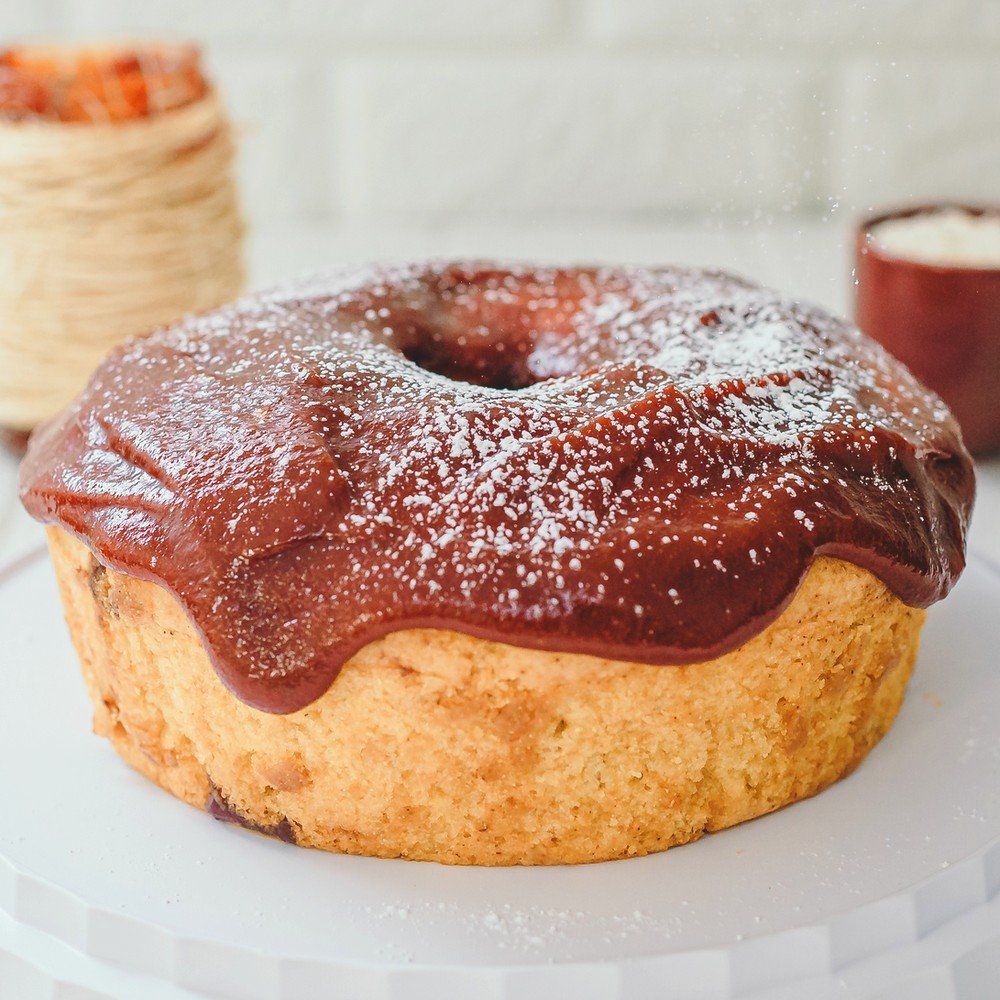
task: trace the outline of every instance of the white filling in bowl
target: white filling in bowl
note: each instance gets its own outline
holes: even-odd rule
[[[1000,268],[1000,214],[975,215],[960,208],[943,208],[906,217],[888,219],[873,226],[868,233],[870,241],[880,253],[899,258],[937,265],[980,268]]]

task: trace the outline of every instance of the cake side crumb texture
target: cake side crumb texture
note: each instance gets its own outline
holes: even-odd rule
[[[924,612],[904,605],[871,573],[839,560],[819,558],[781,617],[735,651],[701,664],[660,666],[519,648],[440,629],[411,629],[388,635],[359,650],[327,693],[304,709],[284,716],[261,712],[237,700],[222,684],[184,610],[164,588],[108,569],[81,543],[60,529],[49,529],[50,545],[68,619],[95,709],[95,728],[136,769],[194,807],[205,808],[214,794],[252,828],[284,831],[299,844],[344,852],[478,865],[576,863],[641,855],[686,842],[809,796],[853,770],[889,727],[899,708],[914,661]]]

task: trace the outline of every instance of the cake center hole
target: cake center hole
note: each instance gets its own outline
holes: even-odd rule
[[[503,331],[480,330],[466,333],[444,335],[421,330],[420,335],[405,338],[399,346],[402,354],[412,363],[427,371],[457,382],[511,391],[526,388],[551,376],[536,374],[532,369],[530,361],[534,345],[530,338],[505,335]]]

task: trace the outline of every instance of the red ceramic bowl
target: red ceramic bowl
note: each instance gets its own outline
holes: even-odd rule
[[[936,204],[885,213],[862,222],[857,235],[855,320],[860,328],[905,363],[915,376],[945,399],[961,425],[968,449],[981,454],[1000,448],[1000,268],[930,263],[893,256],[873,244],[870,231],[881,222],[955,207],[974,215],[995,214],[1000,220],[1000,209]]]
[[[19,458],[25,453],[28,439],[30,432],[28,431],[15,430],[0,426],[0,447]]]

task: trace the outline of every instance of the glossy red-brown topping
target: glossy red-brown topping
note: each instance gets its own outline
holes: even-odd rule
[[[160,583],[177,595],[202,633],[222,680],[247,703],[272,712],[294,712],[322,694],[355,650],[390,631],[413,626],[444,627],[519,645],[663,664],[706,660],[738,645],[780,614],[817,552],[840,556],[873,570],[908,604],[924,606],[946,595],[964,565],[964,535],[973,495],[973,468],[948,410],[889,356],[843,321],[726,275],[691,270],[527,269],[455,264],[351,271],[251,299],[124,345],[103,364],[78,402],[33,437],[22,472],[22,497],[31,514],[79,534],[106,563]]]

